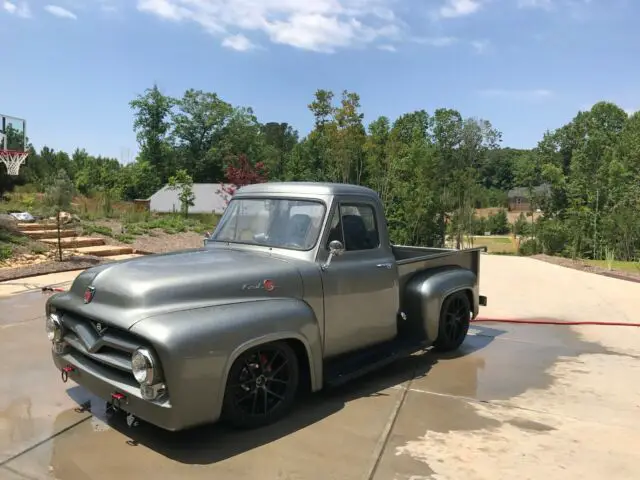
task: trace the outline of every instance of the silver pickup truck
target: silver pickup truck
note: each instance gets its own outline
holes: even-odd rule
[[[470,322],[487,299],[479,294],[479,268],[482,249],[454,250],[390,245],[382,203],[374,190],[354,185],[292,182],[249,185],[237,191],[216,228],[199,249],[143,257],[90,268],[76,278],[69,291],[51,295],[46,304],[46,332],[52,343],[52,357],[64,380],[71,379],[127,414],[131,421],[139,418],[168,430],[178,430],[223,419],[236,426],[250,428],[270,423],[289,413],[300,390],[317,391],[327,386],[343,383],[401,357],[431,346],[440,351],[456,350],[465,340]]]

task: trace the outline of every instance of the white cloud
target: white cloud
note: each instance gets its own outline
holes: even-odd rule
[[[247,51],[255,48],[255,45],[245,36],[241,34],[230,36],[225,38],[222,43],[223,46],[237,51]]]
[[[417,43],[423,44],[436,47],[443,47],[450,46],[458,42],[458,38],[449,36],[442,36],[438,37],[423,37],[413,39]]]
[[[399,39],[404,25],[396,16],[390,6],[393,0],[137,0],[138,10],[172,21],[189,21],[197,23],[212,34],[228,36],[229,30],[265,34],[272,42],[318,52],[332,52],[340,48],[371,44],[378,41]]]
[[[445,18],[452,18],[470,15],[480,10],[483,6],[484,2],[481,0],[446,0],[444,4],[440,8],[438,12],[440,17]]]
[[[490,41],[486,40],[474,40],[470,42],[471,47],[474,49],[476,53],[481,54],[486,53],[490,46]]]
[[[552,0],[518,0],[517,4],[519,8],[538,8],[548,10],[552,9],[554,5]]]
[[[22,18],[31,18],[31,13],[29,5],[26,1],[17,0],[11,1],[5,0],[2,5],[3,9],[8,13]]]
[[[506,98],[516,100],[524,100],[548,98],[553,95],[553,91],[546,89],[515,90],[505,89],[488,89],[480,91],[480,93],[485,96]]]
[[[378,46],[378,49],[384,51],[392,52],[396,52],[397,50],[395,46],[387,44],[383,45]]]
[[[76,20],[77,18],[76,14],[67,9],[57,5],[47,5],[43,8],[49,13],[57,17]]]

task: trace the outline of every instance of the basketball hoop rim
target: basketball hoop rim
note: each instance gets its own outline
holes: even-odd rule
[[[20,167],[26,160],[29,154],[29,152],[13,150],[0,150],[0,161],[5,164],[8,175],[13,176],[18,176]]]

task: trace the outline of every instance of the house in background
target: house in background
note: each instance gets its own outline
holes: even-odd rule
[[[508,207],[509,211],[522,212],[531,212],[531,202],[529,197],[530,193],[528,187],[518,187],[508,191]],[[549,184],[543,184],[533,188],[533,196],[536,198],[543,198],[548,196],[551,191]]]
[[[222,187],[228,184],[212,183],[195,183],[193,186],[193,192],[195,197],[194,206],[189,207],[189,213],[198,214],[222,214],[227,206],[227,202],[231,197],[223,192]],[[179,190],[171,190],[167,184],[164,187],[152,195],[149,199],[149,208],[151,212],[166,213],[177,212],[181,212],[181,203],[179,197]]]

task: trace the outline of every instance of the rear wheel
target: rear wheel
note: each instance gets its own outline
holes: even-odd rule
[[[468,332],[471,318],[471,305],[466,292],[458,292],[451,295],[444,300],[441,311],[438,336],[434,344],[434,349],[441,352],[448,352],[458,349],[464,341]]]
[[[229,423],[240,428],[255,428],[275,422],[290,412],[294,403],[299,383],[299,367],[298,360],[294,351],[286,342],[275,342],[252,348],[240,355],[235,361],[230,370],[225,391],[223,414],[224,419]]]

